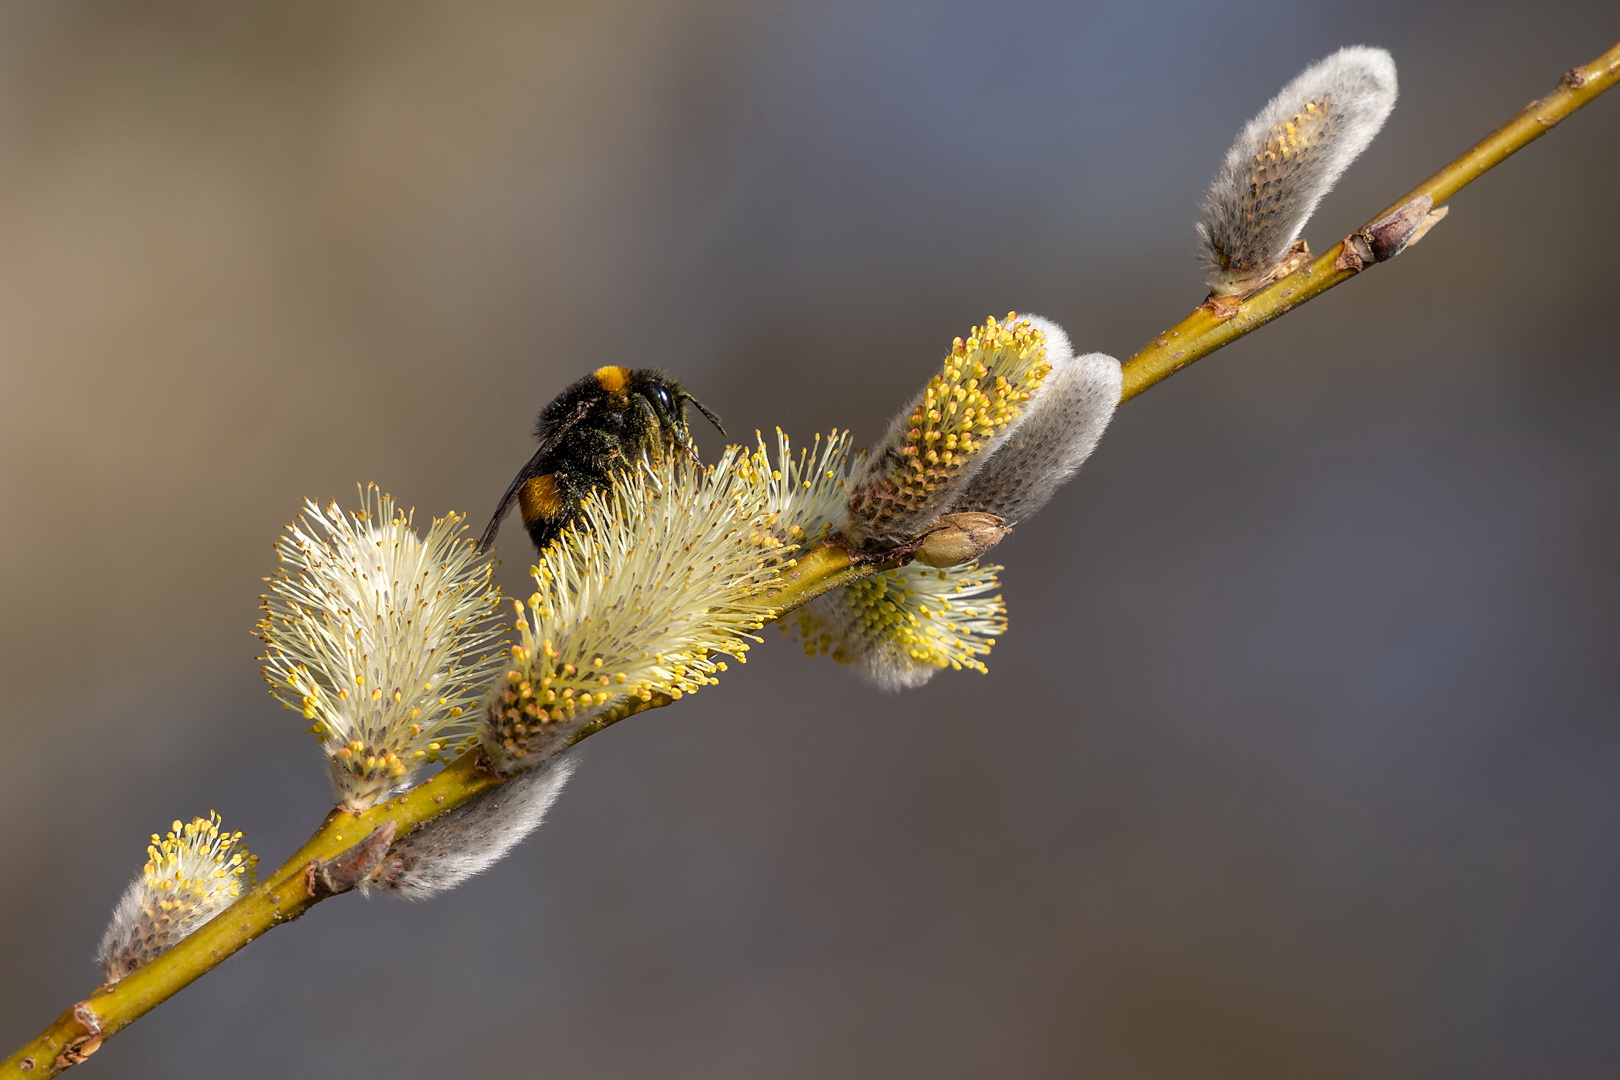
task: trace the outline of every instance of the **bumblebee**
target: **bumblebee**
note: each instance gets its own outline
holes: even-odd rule
[[[619,474],[632,468],[644,453],[656,459],[672,449],[696,458],[696,449],[686,421],[686,404],[692,404],[724,435],[719,419],[666,374],[658,370],[605,366],[568,387],[540,412],[536,428],[539,448],[510,484],[479,542],[478,551],[487,551],[512,504],[516,502],[533,544],[541,551],[579,515],[582,502],[591,493],[608,487]]]

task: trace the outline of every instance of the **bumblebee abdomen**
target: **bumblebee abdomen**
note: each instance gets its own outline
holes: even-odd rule
[[[551,472],[533,477],[523,482],[518,492],[519,509],[525,526],[537,548],[541,548],[558,534],[577,513],[579,500],[566,474]]]
[[[528,479],[519,490],[520,511],[525,523],[561,516],[566,505],[563,494],[559,487],[556,474],[548,473]]]

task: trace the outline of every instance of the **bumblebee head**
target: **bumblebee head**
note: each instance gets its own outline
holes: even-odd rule
[[[655,369],[636,369],[628,373],[625,389],[637,406],[645,411],[656,429],[682,451],[695,458],[696,452],[686,418],[686,407],[688,403],[696,407],[724,437],[724,430],[718,418],[674,379]]]

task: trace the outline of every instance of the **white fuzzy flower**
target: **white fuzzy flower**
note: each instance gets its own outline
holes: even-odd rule
[[[252,882],[256,860],[241,843],[244,834],[222,832],[218,815],[211,812],[209,818],[195,818],[185,825],[176,819],[166,837],[152,835],[147,864],[121,898],[96,953],[107,982],[114,982],[126,976],[189,935],[235,901]]]
[[[854,665],[885,690],[919,687],[941,669],[986,671],[982,659],[1006,628],[1005,607],[1000,595],[987,595],[999,586],[996,574],[1002,567],[977,564],[940,569],[916,563],[879,573],[828,593],[793,613],[783,627],[797,630],[810,656],[825,654],[840,662]]]
[[[742,660],[758,628],[777,613],[768,599],[799,547],[825,532],[843,495],[847,438],[837,435],[811,452],[794,456],[780,432],[774,462],[762,442],[753,452],[732,446],[709,468],[675,455],[640,467],[582,503],[580,516],[543,552],[534,570],[535,594],[518,604],[517,633],[507,672],[486,705],[482,733],[485,752],[504,770],[522,769],[567,747],[596,718],[628,699],[679,698],[715,681],[727,655]]]
[[[258,633],[266,644],[264,671],[275,697],[310,720],[327,754],[331,776],[342,802],[361,810],[408,784],[413,770],[452,751],[473,732],[474,709],[503,660],[491,620],[498,612],[500,593],[491,583],[491,564],[476,554],[458,514],[434,520],[425,537],[416,534],[410,516],[373,485],[363,493],[363,509],[347,515],[334,503],[323,512],[312,502],[276,544],[282,566],[270,581]]]
[[[859,466],[863,455],[850,453],[850,433],[835,430],[825,438],[816,434],[810,446],[794,453],[787,436],[778,427],[773,454],[760,436],[755,449],[736,463],[740,470],[753,470],[765,487],[765,512],[774,522],[772,529],[793,544],[810,544],[822,540],[844,517],[851,468]]]

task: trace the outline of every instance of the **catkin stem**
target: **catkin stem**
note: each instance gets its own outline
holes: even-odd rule
[[[501,783],[476,750],[463,755],[425,783],[357,816],[337,809],[291,859],[214,920],[121,981],[95,991],[0,1065],[0,1080],[32,1080],[52,1076],[89,1056],[108,1038],[180,990],[269,929],[296,918],[316,902],[305,883],[307,866],[344,853],[387,822],[393,822],[401,836]],[[1128,400],[1183,368],[1359,272],[1336,266],[1345,246],[1341,243],[1312,262],[1239,303],[1224,317],[1202,306],[1125,362],[1123,400]],[[1620,80],[1619,43],[1597,59],[1566,74],[1557,90],[1523,110],[1373,219],[1374,223],[1420,196],[1429,196],[1436,207],[1476,178],[1540,136]],[[884,568],[869,562],[861,563],[830,542],[813,549],[798,559],[793,579],[772,598],[784,614],[817,596]],[[612,709],[578,735],[581,739],[630,715],[672,703],[666,695]]]

